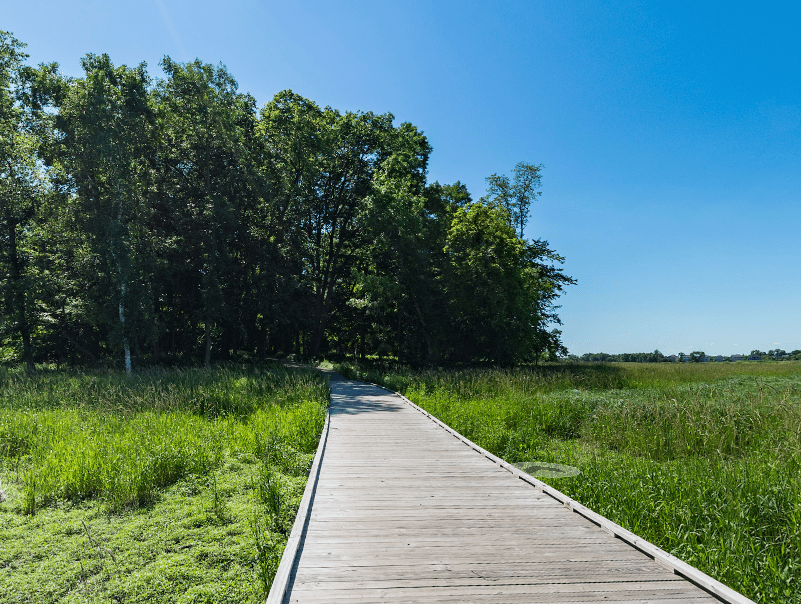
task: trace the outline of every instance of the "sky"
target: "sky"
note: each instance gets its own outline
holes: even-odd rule
[[[661,351],[667,355],[697,350],[724,355],[770,349],[801,350],[801,5],[792,2],[573,0],[285,1],[125,0],[0,1],[0,27],[26,43],[31,63],[58,62],[64,75],[81,76],[80,58],[87,53],[108,53],[115,64],[137,65],[145,60],[152,77],[161,77],[159,62],[165,54],[176,60],[223,64],[261,106],[284,88],[339,111],[392,112],[397,123],[410,122],[425,133],[433,147],[428,181],[465,183],[475,200],[484,195],[487,175],[509,173],[519,160],[542,165],[542,195],[533,206],[525,237],[546,240],[565,259],[564,272],[578,281],[560,298],[563,340],[571,353]]]

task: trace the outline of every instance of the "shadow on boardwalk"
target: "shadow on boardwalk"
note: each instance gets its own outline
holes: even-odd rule
[[[346,380],[338,374],[332,374],[340,379],[331,380],[337,383],[336,388],[332,388],[332,399],[330,407],[330,416],[345,415],[387,413],[397,413],[403,411],[404,407],[395,399],[391,399],[391,403],[387,403],[387,392],[380,388],[366,383]]]

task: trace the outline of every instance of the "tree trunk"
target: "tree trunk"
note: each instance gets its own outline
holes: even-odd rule
[[[17,317],[17,327],[23,343],[23,355],[26,366],[26,373],[31,374],[35,369],[33,359],[30,331],[30,327],[27,321],[26,306],[26,293],[23,287],[17,247],[16,230],[17,224],[16,220],[9,220],[9,252],[11,263],[11,278],[15,313]]]
[[[317,323],[314,330],[312,337],[311,348],[311,357],[316,358],[318,357],[322,342],[326,325],[324,320],[321,318]]]
[[[125,331],[125,326],[124,303],[126,291],[126,284],[123,278],[120,287],[119,318],[123,333],[124,358],[125,364],[125,370],[127,375],[131,375],[131,356],[129,339]]]
[[[208,318],[205,323],[205,351],[204,364],[207,369],[210,368],[211,352],[211,322]]]
[[[402,366],[403,360],[403,355],[402,328],[402,320],[400,303],[398,303],[397,308],[397,361],[398,367]]]
[[[426,343],[427,359],[428,364],[433,363],[433,354],[432,350],[430,337],[426,323],[424,319],[423,314],[416,300],[412,297],[412,301],[417,314],[421,324],[425,342]]]

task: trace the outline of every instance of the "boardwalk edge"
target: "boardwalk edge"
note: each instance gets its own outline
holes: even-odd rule
[[[316,490],[319,476],[321,462],[328,438],[330,419],[330,405],[329,405],[317,449],[295,520],[267,598],[266,604],[282,604],[285,598],[294,566],[307,529],[313,495]]]
[[[383,386],[370,383],[370,384],[395,395],[434,422],[466,445],[524,481],[556,500],[575,513],[585,518],[608,533],[647,555],[660,565],[694,584],[716,598],[728,604],[756,604],[755,602],[729,587],[617,524],[573,500],[563,493],[541,481],[529,475],[474,443],[399,393]]]

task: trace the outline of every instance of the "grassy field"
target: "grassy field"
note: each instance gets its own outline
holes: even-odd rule
[[[344,366],[339,371],[396,389],[473,441],[510,462],[540,460],[578,466],[582,473],[574,478],[545,480],[561,491],[758,602],[801,603],[801,362],[772,363],[555,365],[532,369],[381,373]]]
[[[187,603],[264,601],[297,510],[325,416],[330,391],[318,373],[272,367],[266,369],[150,370],[128,377],[115,372],[42,372],[31,378],[18,371],[0,370],[0,603],[33,602],[164,602]]]

